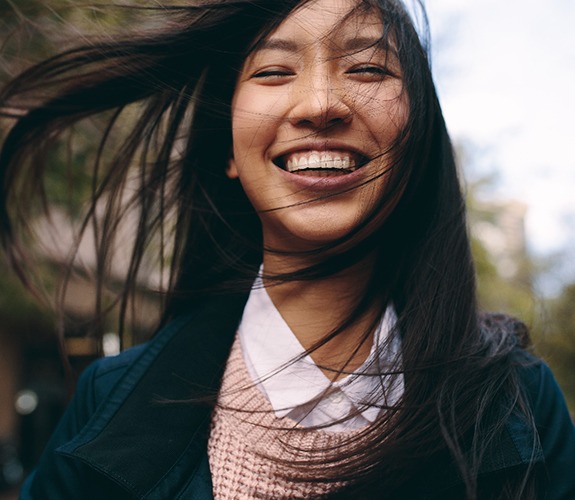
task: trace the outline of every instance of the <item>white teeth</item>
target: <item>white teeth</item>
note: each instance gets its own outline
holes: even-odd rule
[[[293,172],[306,169],[327,169],[356,170],[356,162],[350,155],[338,153],[337,155],[329,152],[316,152],[315,151],[305,153],[300,156],[297,153],[289,157],[286,162],[286,171]]]

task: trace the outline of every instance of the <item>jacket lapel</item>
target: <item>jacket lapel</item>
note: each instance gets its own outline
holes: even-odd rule
[[[109,477],[138,498],[178,498],[178,493],[188,489],[192,484],[204,493],[202,497],[211,498],[211,485],[206,451],[212,408],[242,311],[247,297],[243,296],[203,302],[191,313],[171,323],[152,340],[138,361],[131,366],[83,431],[58,451],[78,459]]]

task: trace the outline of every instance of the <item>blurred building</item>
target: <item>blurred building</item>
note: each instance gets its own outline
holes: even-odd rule
[[[525,219],[528,207],[525,203],[514,201],[482,201],[474,200],[474,208],[470,215],[472,235],[477,238],[487,251],[492,262],[495,266],[498,273],[501,277],[518,285],[532,289],[532,272],[528,252],[525,225]]]
[[[116,330],[118,317],[116,309],[111,313],[101,336],[94,336],[93,323],[96,302],[94,282],[90,277],[95,267],[93,244],[89,241],[81,243],[77,259],[77,272],[71,276],[64,302],[64,314],[61,335],[57,330],[58,322],[54,313],[47,307],[41,308],[0,261],[0,270],[4,271],[4,279],[0,289],[0,500],[3,493],[16,490],[26,472],[34,466],[73,392],[75,378],[87,365],[99,356],[117,354],[121,349],[146,340],[152,333],[158,318],[159,304],[156,296],[146,284],[142,283],[127,322],[127,330],[122,347]],[[47,235],[39,231],[43,244],[41,266],[50,276],[61,277],[73,239],[70,225],[57,220],[59,230],[46,226]],[[120,280],[128,262],[118,257],[108,283],[110,290],[117,288],[115,279]],[[158,280],[157,273],[149,273],[146,278]]]

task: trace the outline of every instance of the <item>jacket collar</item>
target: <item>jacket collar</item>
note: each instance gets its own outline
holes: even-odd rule
[[[158,333],[147,346],[140,358],[127,369],[118,383],[81,432],[57,451],[80,460],[113,480],[138,499],[176,498],[176,494],[193,485],[196,498],[212,499],[207,453],[212,401],[194,400],[194,395],[217,394],[230,350],[247,297],[243,295],[224,299],[214,299],[198,304],[193,311],[173,321]],[[480,470],[481,475],[507,468],[542,462],[543,454],[532,427],[513,414],[508,420],[498,440],[490,448]],[[444,467],[455,473],[446,475],[444,484],[456,482],[458,474],[449,467]]]

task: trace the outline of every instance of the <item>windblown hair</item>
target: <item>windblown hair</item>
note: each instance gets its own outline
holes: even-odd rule
[[[66,131],[85,118],[102,114],[108,118],[93,162],[91,202],[81,228],[94,231],[96,237],[98,293],[102,293],[122,219],[137,213],[137,229],[120,298],[124,312],[135,289],[146,253],[157,252],[169,266],[163,322],[182,313],[189,302],[208,294],[248,292],[262,259],[261,222],[238,183],[225,175],[231,149],[231,102],[238,73],[251,49],[306,0],[202,0],[185,5],[150,8],[150,15],[167,17],[160,28],[151,28],[71,49],[26,70],[0,91],[0,113],[16,121],[5,138],[0,157],[1,192],[0,223],[1,240],[12,263],[25,280],[26,253],[20,236],[33,216],[29,196],[46,201],[46,159]],[[346,466],[335,471],[326,464],[325,477],[332,480],[352,480],[351,492],[379,498],[379,487],[392,499],[395,491],[407,491],[414,478],[444,473],[433,468],[435,463],[450,463],[464,481],[466,498],[535,498],[534,471],[526,470],[502,479],[497,491],[482,491],[478,473],[487,448],[496,440],[513,408],[521,408],[526,419],[532,418],[523,402],[515,370],[515,325],[484,320],[477,312],[474,270],[467,231],[465,208],[451,145],[433,83],[426,51],[403,4],[397,0],[359,0],[357,7],[380,13],[385,28],[382,44],[395,43],[409,104],[409,121],[395,144],[387,191],[366,224],[390,204],[394,193],[403,193],[392,212],[370,235],[351,245],[330,244],[337,249],[313,266],[272,280],[317,279],[338,271],[375,251],[378,258],[354,318],[375,303],[383,310],[392,303],[397,313],[396,335],[401,335],[401,359],[394,368],[405,375],[405,391],[402,400],[369,429],[367,444],[358,443]],[[125,140],[111,151],[112,138],[126,125],[121,117],[131,114]],[[135,193],[126,202],[126,191]]]

